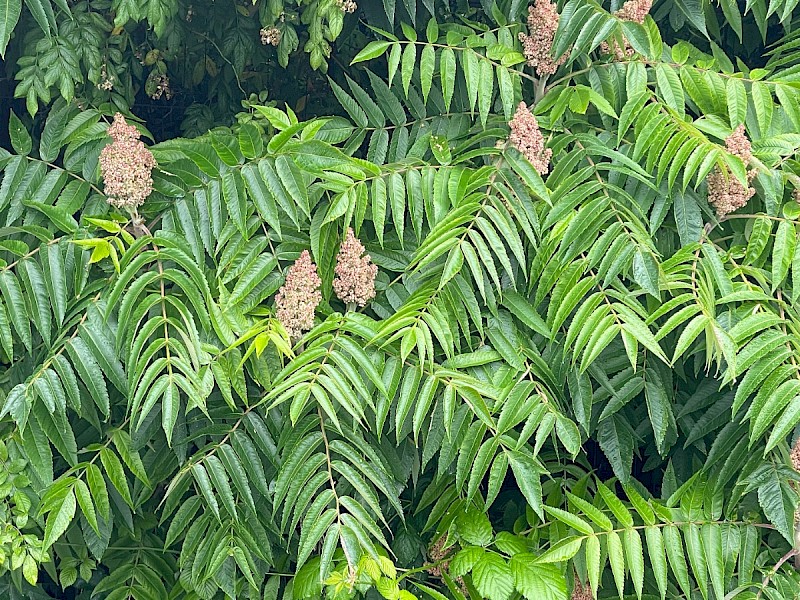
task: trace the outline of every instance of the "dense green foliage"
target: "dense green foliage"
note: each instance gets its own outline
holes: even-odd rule
[[[570,0],[562,5],[551,57],[565,57],[549,78],[528,66],[518,34],[527,32],[525,2],[365,1],[351,14],[333,0],[180,1],[174,0],[1,0],[0,43],[17,95],[0,163],[0,594],[8,598],[153,599],[312,598],[547,600],[601,598],[797,598],[800,578],[793,565],[800,452],[790,453],[800,420],[800,191],[800,12],[797,0],[660,0],[641,23],[621,19],[616,5]],[[110,206],[99,162],[117,111],[157,133],[152,193],[136,212]],[[318,267],[322,296],[311,331],[292,339],[276,315],[276,295],[294,261],[307,249]],[[378,267],[375,297],[362,309],[333,292],[337,253],[350,226]],[[521,101],[530,105],[552,156],[538,171],[509,138],[509,122]],[[746,206],[726,215],[708,203],[709,186],[754,191]],[[752,159],[730,144],[741,124],[752,144]],[[261,45],[259,29],[280,29],[280,43]]]

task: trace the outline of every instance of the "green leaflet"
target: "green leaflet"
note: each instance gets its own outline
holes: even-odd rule
[[[21,10],[21,2],[18,0],[7,0],[0,21],[0,56],[5,57],[5,53],[8,42],[20,16]]]

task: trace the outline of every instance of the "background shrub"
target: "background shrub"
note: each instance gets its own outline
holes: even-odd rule
[[[105,599],[332,598],[543,600],[627,597],[727,599],[800,597],[800,578],[793,567],[800,448],[792,446],[800,416],[800,253],[797,248],[800,184],[800,16],[796,0],[664,0],[603,4],[585,0],[523,2],[278,0],[190,2],[172,0],[10,0],[0,5],[6,130],[0,161],[0,584],[4,597]]]

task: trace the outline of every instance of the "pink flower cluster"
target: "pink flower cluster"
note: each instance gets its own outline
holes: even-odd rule
[[[752,148],[751,143],[746,134],[745,127],[742,123],[725,139],[726,148],[729,152],[739,157],[746,165],[752,160]]]
[[[620,9],[615,12],[615,15],[622,20],[630,21],[642,24],[652,8],[653,0],[627,0]]]
[[[613,14],[617,17],[622,20],[634,22],[642,24],[652,8],[653,0],[628,0]],[[600,48],[601,53],[608,54],[613,54],[617,60],[621,60],[628,56],[633,55],[634,51],[627,39],[623,38],[624,47],[620,47],[616,41],[612,41],[610,45],[606,42],[602,42]]]
[[[755,193],[755,189],[749,186],[745,186],[735,177],[722,171],[716,166],[707,178],[708,196],[709,203],[714,206],[719,219],[746,205],[749,200]],[[741,159],[747,167],[752,157],[751,144],[746,135],[744,125],[739,125],[725,140],[727,150]],[[753,169],[747,172],[747,180],[749,184],[755,177],[757,171]]]
[[[107,132],[113,141],[102,149],[99,159],[100,166],[108,202],[118,208],[123,208],[132,212],[145,201],[152,191],[152,169],[157,165],[153,155],[139,139],[140,135],[136,127],[129,125],[121,114],[117,113]]]
[[[262,28],[260,31],[260,37],[262,45],[267,45],[278,46],[280,43],[282,35],[280,30],[276,26],[272,26],[268,28]]]
[[[528,65],[535,68],[539,77],[554,74],[559,66],[566,60],[567,54],[562,55],[559,59],[554,59],[551,54],[555,35],[559,25],[559,15],[556,4],[548,0],[536,0],[535,5],[529,6],[529,12],[527,20],[529,34],[520,32],[518,36],[523,45],[523,53],[527,60]]]
[[[288,271],[284,284],[276,295],[277,317],[291,338],[295,340],[302,336],[303,332],[312,328],[316,309],[322,299],[319,289],[321,285],[321,280],[317,273],[316,266],[312,261],[308,251],[304,250]]]
[[[791,449],[790,456],[791,465],[796,471],[800,472],[800,437],[794,443]]]
[[[377,265],[372,264],[370,256],[364,253],[366,249],[354,235],[352,228],[348,228],[345,239],[340,248],[335,269],[336,277],[333,282],[333,289],[339,299],[348,304],[354,303],[362,307],[370,300],[375,297],[375,279],[378,269]]]
[[[544,137],[539,129],[537,120],[525,103],[521,102],[509,124],[511,129],[509,140],[510,144],[525,156],[532,165],[542,176],[549,172],[549,165],[553,150],[545,147]]]

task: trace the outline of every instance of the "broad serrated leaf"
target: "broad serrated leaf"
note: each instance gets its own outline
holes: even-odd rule
[[[70,488],[58,506],[51,511],[48,516],[46,521],[43,541],[43,548],[47,549],[61,537],[66,531],[73,519],[75,515],[77,505],[76,498],[73,488]]]

